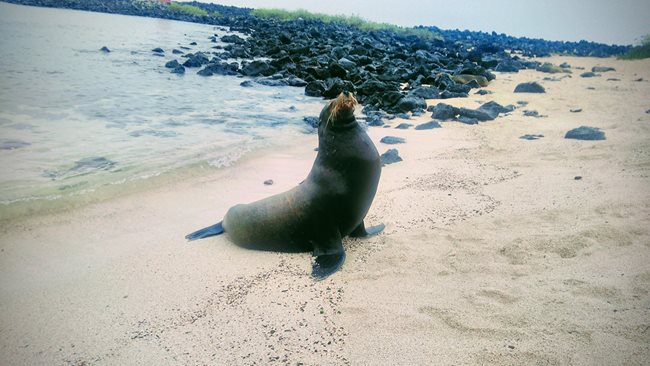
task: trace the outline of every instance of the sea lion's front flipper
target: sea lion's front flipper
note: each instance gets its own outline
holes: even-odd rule
[[[337,229],[336,233],[329,238],[321,238],[316,242],[312,242],[314,249],[313,255],[314,259],[312,265],[312,277],[317,280],[321,280],[334,273],[341,268],[345,260],[345,252],[342,245],[340,234]]]
[[[385,226],[384,224],[380,224],[366,229],[363,221],[362,221],[357,228],[355,228],[349,236],[351,237],[358,238],[368,237],[376,235],[380,233],[384,230]]]
[[[314,257],[314,261],[312,265],[312,276],[317,280],[321,280],[336,272],[341,267],[345,260],[345,252],[341,251],[340,253],[319,255]]]

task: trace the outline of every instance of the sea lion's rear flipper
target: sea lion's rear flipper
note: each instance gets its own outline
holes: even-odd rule
[[[376,235],[380,233],[384,230],[385,226],[384,224],[380,224],[366,229],[363,221],[362,221],[357,228],[355,228],[349,236],[351,237],[358,238],[368,237]]]
[[[190,241],[204,238],[212,236],[218,235],[224,232],[224,229],[221,222],[216,224],[199,230],[185,236],[185,238]]]
[[[321,280],[325,278],[339,270],[345,261],[345,252],[343,248],[340,234],[337,229],[336,232],[330,235],[319,238],[318,242],[312,242],[313,248],[314,246],[312,269],[312,277],[317,280]]]

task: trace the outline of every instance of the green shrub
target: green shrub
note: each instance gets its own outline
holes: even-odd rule
[[[180,3],[170,3],[168,7],[170,11],[178,12],[198,16],[206,16],[210,14],[203,9],[195,6],[179,4]],[[219,16],[216,12],[211,15],[215,16]]]
[[[419,28],[403,27],[387,23],[381,23],[368,21],[356,15],[347,16],[345,15],[331,15],[319,13],[312,13],[303,9],[292,11],[274,8],[267,9],[256,9],[251,12],[251,15],[262,18],[271,18],[283,21],[288,21],[301,18],[307,20],[316,20],[325,23],[338,23],[354,27],[366,31],[388,31],[407,36],[416,36],[422,39],[429,40],[443,40],[442,36],[425,28]]]
[[[619,57],[622,59],[632,60],[633,59],[641,59],[650,58],[650,35],[645,35],[639,46],[636,46],[631,49],[625,54]]]

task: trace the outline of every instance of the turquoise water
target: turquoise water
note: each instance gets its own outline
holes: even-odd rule
[[[305,132],[303,116],[318,114],[323,102],[314,98],[305,97],[302,88],[255,86],[251,88],[241,87],[242,78],[221,76],[203,77],[195,74],[198,69],[189,69],[181,76],[170,73],[163,65],[171,59],[185,60],[171,53],[173,48],[190,47],[186,52],[215,51],[209,37],[215,34],[219,37],[233,33],[220,27],[173,21],[67,10],[29,7],[0,3],[0,167],[0,218],[88,202],[138,188],[162,177],[181,179],[184,175],[178,172],[208,172],[231,165],[246,154],[257,149],[289,145],[294,137]],[[150,51],[158,46],[165,49],[165,57],[157,57]],[[109,47],[110,53],[100,52],[102,46]]]

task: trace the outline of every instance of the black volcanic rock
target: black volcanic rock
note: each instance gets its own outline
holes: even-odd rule
[[[395,109],[402,112],[406,112],[426,109],[427,107],[426,101],[423,98],[414,96],[408,96],[399,100],[395,107]]]
[[[305,87],[308,83],[304,80],[295,76],[290,76],[290,77],[286,79],[286,81],[289,86],[298,87]]]
[[[394,128],[396,129],[408,129],[413,126],[413,124],[407,123],[403,122],[405,123],[401,123]]]
[[[428,111],[432,112],[431,118],[442,121],[450,120],[455,118],[459,113],[459,109],[455,107],[442,103],[436,105],[427,109]]]
[[[319,125],[319,118],[316,116],[305,116],[304,118],[303,116],[303,121],[309,126],[315,129],[317,129]]]
[[[566,139],[589,140],[606,140],[604,132],[597,128],[585,126],[581,126],[571,130],[566,133],[565,137]]]
[[[320,80],[317,80],[310,82],[306,85],[305,90],[305,95],[315,97],[321,97],[326,87],[325,82]]]
[[[222,42],[227,43],[241,44],[245,43],[245,40],[237,35],[224,35],[221,39]]]
[[[441,128],[441,125],[436,121],[432,121],[424,123],[423,123],[416,126],[415,129],[416,130],[425,130],[437,128]]]
[[[380,141],[380,143],[389,144],[399,144],[404,143],[407,141],[405,139],[401,137],[391,136],[384,136]]]
[[[493,114],[495,117],[499,115],[497,114],[503,113],[507,113],[512,112],[515,108],[513,105],[503,106],[498,103],[494,101],[490,101],[481,105],[478,110],[488,111],[486,112]]]
[[[243,67],[241,71],[244,75],[253,77],[262,75],[267,76],[273,75],[277,70],[267,62],[263,61],[256,60]]]
[[[459,116],[457,119],[457,121],[462,123],[465,124],[471,125],[475,125],[479,123],[479,120],[475,118],[464,116]]]
[[[183,66],[191,68],[200,67],[205,64],[209,63],[209,58],[204,54],[200,52],[198,52],[195,54],[190,53],[186,55],[183,56],[188,58],[187,59],[183,64]]]
[[[382,165],[386,165],[391,164],[402,161],[404,160],[400,157],[397,149],[390,149],[383,153],[380,157],[380,158]]]
[[[181,65],[180,64],[177,60],[172,60],[168,62],[165,65],[166,68],[171,68],[173,69]]]
[[[237,75],[239,67],[237,63],[232,63],[230,64],[223,62],[219,63],[211,63],[205,66],[205,68],[196,73],[202,76],[211,76],[216,74],[219,75]]]
[[[339,90],[355,91],[359,102],[392,113],[398,113],[409,107],[409,96],[428,99],[466,97],[477,84],[457,85],[448,75],[473,75],[485,77],[488,81],[496,78],[493,72],[515,72],[539,67],[540,63],[528,58],[549,55],[553,53],[601,57],[622,54],[631,47],[625,46],[611,46],[589,42],[558,42],[536,39],[511,37],[504,34],[439,29],[435,27],[421,27],[421,31],[431,30],[441,35],[442,39],[424,40],[416,36],[399,34],[389,30],[369,31],[337,22],[324,22],[313,19],[280,20],[253,16],[250,9],[195,2],[188,3],[211,14],[218,12],[219,16],[190,14],[171,10],[168,5],[155,1],[144,2],[127,0],[104,1],[100,0],[5,0],[12,3],[65,8],[168,19],[208,24],[247,35],[209,36],[205,47],[222,47],[219,41],[226,43],[218,55],[220,59],[236,58],[252,77],[258,77],[281,73],[285,79],[260,78],[265,83],[305,85],[305,95],[332,97]],[[195,56],[182,63],[187,67],[197,68],[220,63]],[[268,63],[274,70],[252,70],[252,64],[257,61]],[[175,46],[181,50],[190,50],[189,46]],[[202,50],[211,58],[213,51]],[[292,82],[291,76],[304,81]],[[192,42],[197,50],[202,46]],[[162,58],[164,52],[154,53]],[[239,74],[246,75],[242,69]]]
[[[530,140],[537,140],[544,137],[544,135],[538,134],[527,134],[519,137],[521,138],[519,139]]]
[[[440,93],[440,99],[460,98],[464,98],[468,97],[468,94],[463,92],[452,92],[448,90],[445,90]]]
[[[322,94],[323,97],[330,99],[334,98],[344,91],[354,92],[354,86],[351,82],[346,80],[342,80],[339,78],[330,78],[325,81],[325,89]]]
[[[171,71],[171,73],[178,74],[184,74],[186,70],[184,66],[180,65],[176,67]]]
[[[374,127],[382,126],[385,124],[380,116],[371,116],[367,121],[367,125],[370,126],[376,126]]]
[[[521,83],[517,85],[514,91],[514,93],[545,93],[545,90],[543,86],[536,82],[528,82],[526,83]]]
[[[414,89],[412,89],[409,93],[409,95],[415,96],[420,98],[429,99],[438,99],[439,97],[440,92],[438,88],[434,87],[418,87]]]

